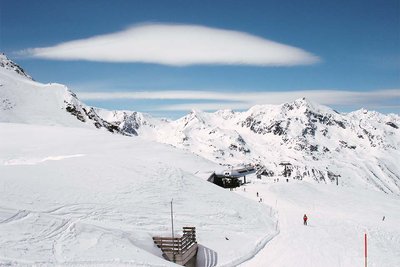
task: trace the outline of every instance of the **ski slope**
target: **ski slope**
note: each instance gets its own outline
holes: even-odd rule
[[[278,218],[278,224],[279,234],[260,251],[255,257],[241,265],[241,267],[294,267],[298,266],[317,267],[343,267],[364,266],[364,234],[367,233],[368,245],[368,266],[383,267],[389,267],[400,266],[400,196],[386,194],[361,188],[356,189],[332,185],[321,185],[291,180],[287,181],[280,176],[279,182],[274,183],[273,180],[263,180],[253,179],[253,183],[246,185],[246,191],[240,190],[235,192],[258,202],[257,191],[263,200],[262,204],[272,207],[270,213]],[[303,225],[303,214],[308,216],[308,226]]]
[[[316,184],[294,180],[273,182],[274,177],[260,180],[250,176],[251,183],[234,191],[225,190],[205,181],[209,170],[215,170],[222,167],[195,155],[169,146],[147,141],[140,138],[131,138],[91,129],[21,124],[0,123],[0,257],[0,265],[25,266],[35,265],[80,266],[94,265],[109,266],[177,266],[162,259],[160,250],[153,244],[151,236],[170,234],[170,200],[174,199],[176,235],[182,226],[196,225],[200,247],[198,261],[204,266],[289,267],[304,266],[363,266],[363,235],[367,232],[369,243],[369,266],[390,267],[400,265],[400,197],[367,188],[356,188],[326,184]],[[302,226],[302,217],[305,212],[309,218],[309,226]],[[264,199],[260,204],[256,192]]]
[[[180,234],[183,226],[196,226],[199,245],[199,261],[232,267],[251,257],[276,235],[274,216],[269,216],[267,208],[206,181],[209,173],[221,167],[196,155],[176,149],[171,146],[91,129],[23,124],[0,123],[0,265],[102,265],[115,266],[120,265],[143,266],[177,266],[162,259],[160,249],[153,244],[152,236],[170,236],[170,200],[174,202],[176,235]]]

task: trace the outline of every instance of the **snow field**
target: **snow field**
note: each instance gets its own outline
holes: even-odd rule
[[[251,184],[246,185],[246,192],[237,189],[236,193],[257,201],[256,192],[263,198],[263,203],[272,207],[279,219],[279,234],[273,239],[253,258],[239,266],[248,267],[264,266],[275,267],[294,267],[298,266],[319,267],[341,267],[364,266],[364,232],[368,237],[368,266],[383,267],[400,266],[400,200],[399,196],[358,188],[358,189],[332,185],[313,184],[305,182],[296,182],[290,179],[288,184],[284,178],[280,177],[279,182],[275,183],[264,177],[262,181],[253,179]],[[305,213],[309,217],[308,226],[304,226],[302,218]]]
[[[216,257],[207,259],[211,265],[217,259],[218,266],[234,266],[253,256],[263,245],[275,235],[274,218],[269,216],[267,207],[229,192],[206,181],[204,171],[218,170],[220,166],[187,152],[181,151],[169,146],[134,138],[115,135],[100,131],[79,128],[1,123],[0,128],[0,242],[0,264],[22,265],[26,264],[71,265],[99,264],[145,266],[174,266],[161,258],[161,251],[153,244],[152,236],[170,236],[170,202],[173,198],[176,236],[180,234],[183,226],[196,226],[199,245],[205,248],[199,252],[215,253]]]

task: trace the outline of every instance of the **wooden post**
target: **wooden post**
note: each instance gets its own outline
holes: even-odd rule
[[[364,244],[365,252],[364,250],[365,254],[365,267],[367,267],[367,235],[365,232],[364,239]]]
[[[175,264],[175,254],[174,247],[175,243],[174,236],[174,231],[173,216],[173,198],[171,201],[171,217],[172,231],[173,247],[173,252],[172,250],[173,256],[173,261]]]
[[[244,184],[246,184],[246,176],[244,176]]]

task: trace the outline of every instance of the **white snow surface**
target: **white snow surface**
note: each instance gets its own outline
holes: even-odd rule
[[[83,123],[72,116],[63,109],[64,105],[64,100],[68,97],[69,93],[68,89],[64,85],[58,84],[42,84],[31,80],[15,72],[0,68],[0,122],[27,123],[49,125],[68,125],[78,127],[85,127]]]
[[[174,202],[174,219],[176,235],[180,234],[183,226],[196,226],[199,245],[217,253],[218,266],[234,266],[253,256],[262,246],[276,234],[274,217],[269,215],[267,207],[232,193],[206,181],[209,175],[204,172],[218,170],[220,166],[187,152],[176,149],[170,146],[95,130],[67,127],[4,123],[0,123],[0,264],[77,264],[130,264],[136,266],[170,266],[175,265],[162,259],[160,250],[153,244],[152,236],[170,236],[170,200]]]
[[[0,259],[0,265],[40,265],[165,266],[176,266],[161,259],[161,251],[153,244],[152,236],[170,236],[170,200],[174,201],[175,234],[179,235],[182,226],[196,226],[198,241],[201,246],[199,260],[221,266],[270,266],[275,267],[316,266],[359,266],[363,264],[363,236],[367,232],[369,243],[369,266],[384,267],[400,266],[400,227],[400,196],[363,188],[310,183],[291,179],[287,183],[284,177],[264,177],[260,180],[250,176],[251,183],[232,192],[218,187],[206,181],[208,170],[217,170],[222,167],[190,153],[170,146],[135,138],[111,134],[96,130],[67,127],[4,123],[0,123]],[[302,226],[302,216],[306,212],[309,217],[309,226]],[[209,257],[216,252],[214,260],[204,258]],[[260,203],[255,192],[264,200]],[[272,182],[275,178],[280,178],[278,183]]]
[[[250,260],[240,265],[242,267],[295,267],[299,266],[316,267],[344,267],[365,266],[364,241],[364,235],[367,234],[367,267],[389,267],[400,266],[400,197],[392,194],[387,194],[363,188],[357,189],[339,186],[316,184],[293,180],[285,181],[281,176],[278,182],[273,182],[273,179],[253,180],[252,184],[246,185],[246,191],[238,190],[239,194],[255,200],[257,191],[265,204],[272,207],[271,214],[275,213],[278,219],[277,227],[280,231],[278,235],[264,247],[262,251]],[[303,225],[303,213],[308,215],[308,226]]]

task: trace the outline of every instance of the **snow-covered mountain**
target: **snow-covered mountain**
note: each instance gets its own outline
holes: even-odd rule
[[[94,111],[102,118],[106,121],[113,124],[117,126],[120,133],[131,136],[137,136],[139,131],[141,132],[141,136],[147,136],[148,131],[152,132],[152,131],[160,126],[169,122],[167,119],[162,119],[154,118],[147,114],[139,112],[133,111],[114,110],[114,111],[98,108],[94,108]]]
[[[257,164],[264,167],[264,175],[280,175],[284,169],[280,164],[286,162],[292,164],[290,178],[312,180],[325,183],[338,182],[352,186],[367,185],[386,192],[400,193],[400,130],[400,116],[395,114],[386,115],[363,109],[347,114],[339,113],[327,107],[309,101],[305,98],[280,105],[271,105],[255,106],[244,112],[236,112],[229,110],[223,110],[212,113],[195,111],[175,121],[159,121],[146,117],[139,113],[122,112],[119,116],[107,117],[110,122],[122,125],[128,129],[133,128],[142,137],[182,148],[215,162],[226,165],[249,163]]]
[[[258,164],[265,175],[281,175],[284,169],[280,164],[284,162],[291,164],[290,178],[328,183],[338,183],[353,186],[369,186],[385,192],[400,193],[400,121],[400,117],[397,113],[386,115],[362,109],[351,113],[344,114],[305,99],[299,99],[293,102],[280,105],[265,105],[255,106],[244,112],[236,112],[229,110],[223,110],[212,113],[194,111],[175,121],[154,118],[149,115],[133,111],[111,111],[90,107],[81,102],[67,87],[59,84],[41,84],[32,80],[19,66],[8,59],[4,54],[0,56],[0,121],[64,125],[78,127],[95,127],[130,136],[138,136],[142,138],[172,145],[189,151],[220,164],[230,166],[247,163]]]
[[[7,57],[4,53],[0,53],[0,69],[2,69],[10,71],[15,72],[20,75],[30,80],[33,80],[31,76],[24,71],[21,67],[9,59]]]
[[[35,81],[20,67],[9,59],[4,54],[0,54],[0,122],[29,123],[47,125],[57,125],[77,127],[89,127],[104,128],[111,132],[120,132],[117,126],[109,123],[96,114],[93,108],[86,105],[79,100],[76,95],[65,86],[57,83],[43,84]]]

